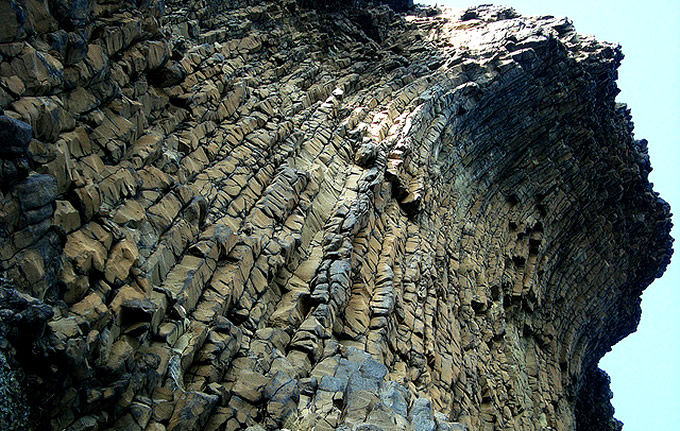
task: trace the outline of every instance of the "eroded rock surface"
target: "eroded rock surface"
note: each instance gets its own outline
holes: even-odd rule
[[[6,392],[22,384],[33,416],[30,425],[40,429],[213,430],[260,429],[371,430],[534,430],[617,429],[608,400],[608,381],[597,368],[598,359],[614,344],[637,327],[641,291],[663,273],[671,254],[669,207],[650,187],[646,141],[633,141],[629,111],[615,101],[620,48],[576,33],[568,19],[519,17],[512,9],[482,6],[458,13],[419,8],[401,16],[385,5],[284,0],[120,1],[12,0],[0,2],[0,269],[4,272],[0,302],[1,365],[15,370]],[[409,1],[392,1],[396,10],[409,9]]]

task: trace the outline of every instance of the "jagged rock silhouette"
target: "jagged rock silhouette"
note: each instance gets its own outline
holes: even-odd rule
[[[617,429],[621,425],[612,418],[607,377],[597,370],[597,362],[610,347],[637,327],[641,291],[663,273],[671,254],[669,206],[651,189],[646,141],[634,141],[629,110],[614,101],[621,48],[578,34],[566,18],[520,16],[512,9],[485,5],[458,13],[414,6],[409,1],[375,2],[317,2],[286,0],[115,1],[13,0],[0,2],[0,268],[4,275],[0,300],[0,358],[12,373],[0,391],[26,397],[32,419],[16,424],[23,408],[2,416],[7,427],[70,430],[235,430],[239,429],[380,430],[534,430]]]

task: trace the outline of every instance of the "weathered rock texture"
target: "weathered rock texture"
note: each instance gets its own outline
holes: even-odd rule
[[[664,270],[671,253],[669,206],[651,190],[646,141],[633,141],[629,111],[614,101],[621,49],[577,34],[568,19],[519,17],[512,9],[483,6],[458,15],[423,8],[402,17],[386,6],[341,2],[203,0],[199,1],[11,0],[0,2],[0,267],[4,274],[0,303],[1,367],[13,370],[3,389],[18,406],[26,396],[33,422],[17,423],[24,409],[1,413],[8,429],[234,430],[251,427],[329,430],[539,430],[614,429],[606,376],[596,369],[600,356],[637,326],[641,291]]]

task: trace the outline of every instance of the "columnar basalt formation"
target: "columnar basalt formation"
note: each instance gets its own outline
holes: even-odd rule
[[[0,270],[0,362],[4,428],[166,430],[306,429],[385,430],[527,430],[618,429],[608,401],[608,380],[596,365],[607,349],[637,327],[641,291],[662,274],[671,256],[669,206],[650,188],[646,141],[633,140],[629,110],[615,101],[620,48],[576,33],[568,19],[518,16],[512,9],[482,6],[459,13],[417,8],[405,16],[377,3],[279,0],[123,1],[12,0],[0,2]],[[409,1],[391,1],[397,11],[411,7]]]

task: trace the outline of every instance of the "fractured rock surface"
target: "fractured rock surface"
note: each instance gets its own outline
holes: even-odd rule
[[[0,342],[2,366],[17,371],[1,393],[13,393],[21,380],[31,411],[30,425],[11,423],[6,428],[166,430],[306,429],[323,430],[528,430],[619,429],[608,402],[608,380],[596,366],[603,353],[637,327],[641,291],[663,273],[671,254],[669,206],[651,189],[646,142],[633,140],[629,110],[614,101],[620,48],[576,33],[568,19],[520,17],[511,9],[483,5],[460,14],[420,8],[402,16],[385,5],[284,0],[120,1],[12,0],[0,3],[0,271]],[[397,11],[412,7],[409,1],[391,1]]]

